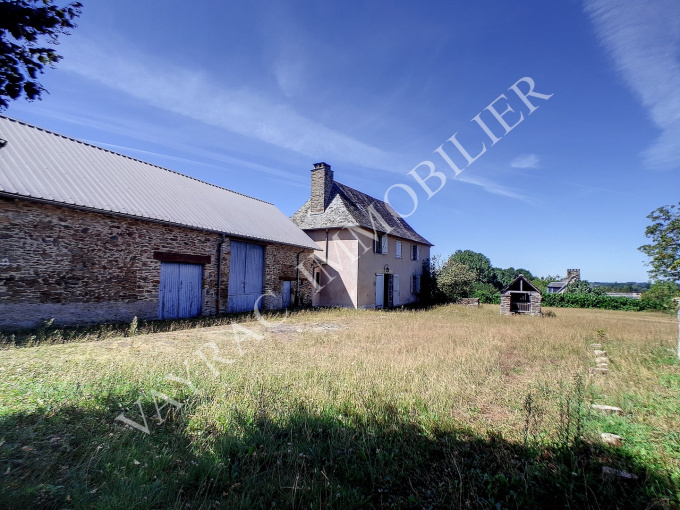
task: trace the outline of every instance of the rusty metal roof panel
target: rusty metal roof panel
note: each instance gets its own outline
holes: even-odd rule
[[[233,236],[303,247],[319,249],[315,242],[272,204],[186,176],[182,174],[51,132],[5,116],[0,116],[0,139],[6,140],[6,146],[0,149],[0,190],[3,194],[42,200],[223,233]]]

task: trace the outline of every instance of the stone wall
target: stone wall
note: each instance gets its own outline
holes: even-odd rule
[[[541,315],[541,305],[542,297],[540,293],[536,292],[529,292],[530,296],[531,308],[531,312],[522,314],[529,315]],[[501,295],[501,309],[500,313],[503,315],[511,315],[511,292],[507,292]]]
[[[472,307],[480,307],[480,305],[479,298],[462,298],[455,302],[461,305]]]
[[[298,275],[296,264],[299,255],[299,262],[304,270],[299,271],[299,278],[300,286],[298,292],[298,298],[301,306],[311,306],[312,296],[312,286],[304,274],[311,274],[312,270],[313,250],[281,245],[267,245],[265,249],[265,272],[263,288],[264,297],[263,304],[263,309],[279,309],[283,307],[283,281],[291,281],[291,291],[294,293]],[[290,305],[294,305],[292,299]]]
[[[510,309],[511,297],[510,299],[510,294],[509,292],[507,293],[501,294],[501,303],[500,301],[501,308],[501,312],[500,310],[501,315],[509,315],[511,314]]]
[[[19,199],[0,198],[0,329],[7,329],[39,326],[45,320],[54,318],[57,325],[111,321],[129,321],[135,316],[141,319],[154,319],[158,317],[158,300],[161,261],[154,259],[154,252],[166,252],[209,257],[210,262],[203,265],[202,315],[211,315],[217,311],[217,269],[218,249],[222,238],[220,234]],[[268,245],[265,249],[265,275],[264,292],[273,292],[279,299],[265,300],[264,308],[280,308],[283,276],[295,280],[295,255],[301,249],[278,245]],[[228,237],[222,247],[220,312],[226,312],[228,290],[230,251]],[[304,301],[311,303],[311,286],[301,288]]]

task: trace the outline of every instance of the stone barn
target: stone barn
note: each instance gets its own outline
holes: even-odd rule
[[[501,291],[501,314],[505,315],[516,314],[541,315],[541,303],[542,297],[541,292],[522,275],[520,274],[516,279],[503,289]]]
[[[282,309],[296,303],[311,305],[312,284],[302,275],[310,273],[317,244],[274,205],[156,166],[14,120],[0,115],[0,329],[35,327],[52,318],[59,325],[131,320],[135,316],[141,319],[167,319],[266,309]]]

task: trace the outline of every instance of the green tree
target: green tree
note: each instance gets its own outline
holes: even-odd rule
[[[0,2],[0,111],[7,108],[10,100],[14,100],[24,95],[30,100],[38,99],[45,90],[37,79],[38,75],[43,73],[45,66],[53,67],[62,58],[53,48],[45,46],[43,42],[45,38],[50,45],[58,45],[58,36],[68,34],[69,30],[75,27],[74,19],[80,15],[82,7],[81,2],[74,2],[62,7],[55,5],[53,0],[6,0]]]
[[[572,294],[583,294],[604,295],[605,291],[600,287],[592,287],[587,280],[576,280],[578,281],[573,281],[567,285],[565,293]]]
[[[513,267],[505,269],[499,268],[493,268],[495,278],[494,283],[498,289],[501,289],[508,285],[518,276],[522,274],[529,280],[533,279],[533,275],[529,270],[520,268],[516,269]]]
[[[557,275],[553,276],[549,275],[544,277],[533,277],[530,281],[541,293],[545,294],[547,290],[547,286],[552,282],[556,281],[560,281],[561,276]]]
[[[646,217],[653,222],[645,230],[646,237],[652,241],[644,245],[638,248],[651,259],[648,265],[652,267],[648,272],[652,280],[664,280],[672,282],[680,282],[680,202],[678,205],[664,206],[654,211]]]
[[[442,267],[437,276],[437,286],[448,300],[452,301],[469,295],[473,284],[477,278],[477,272],[473,269],[455,259],[453,254]]]
[[[423,261],[423,269],[420,286],[420,303],[424,305],[432,305],[445,301],[445,297],[438,286],[437,280],[441,270],[442,264],[440,255],[433,255],[431,258]]]
[[[680,289],[675,283],[668,281],[659,281],[652,284],[649,290],[642,295],[641,300],[646,303],[649,307],[662,310],[674,311],[678,308],[673,298],[680,296]]]
[[[450,257],[449,261],[454,261],[465,265],[476,273],[475,281],[479,283],[494,283],[495,279],[494,269],[491,264],[490,259],[481,253],[475,252],[471,250],[458,250]]]

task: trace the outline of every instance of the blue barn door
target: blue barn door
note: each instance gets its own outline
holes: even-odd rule
[[[231,240],[231,252],[228,297],[228,312],[242,312],[253,311],[256,303],[261,309],[261,301],[257,300],[262,296],[264,268],[264,251],[263,246]]]
[[[291,281],[283,281],[282,298],[282,302],[283,308],[287,308],[290,307],[291,303]]]
[[[196,264],[161,262],[161,269],[159,293],[159,319],[170,319],[194,317],[201,314],[202,288],[202,265]]]

